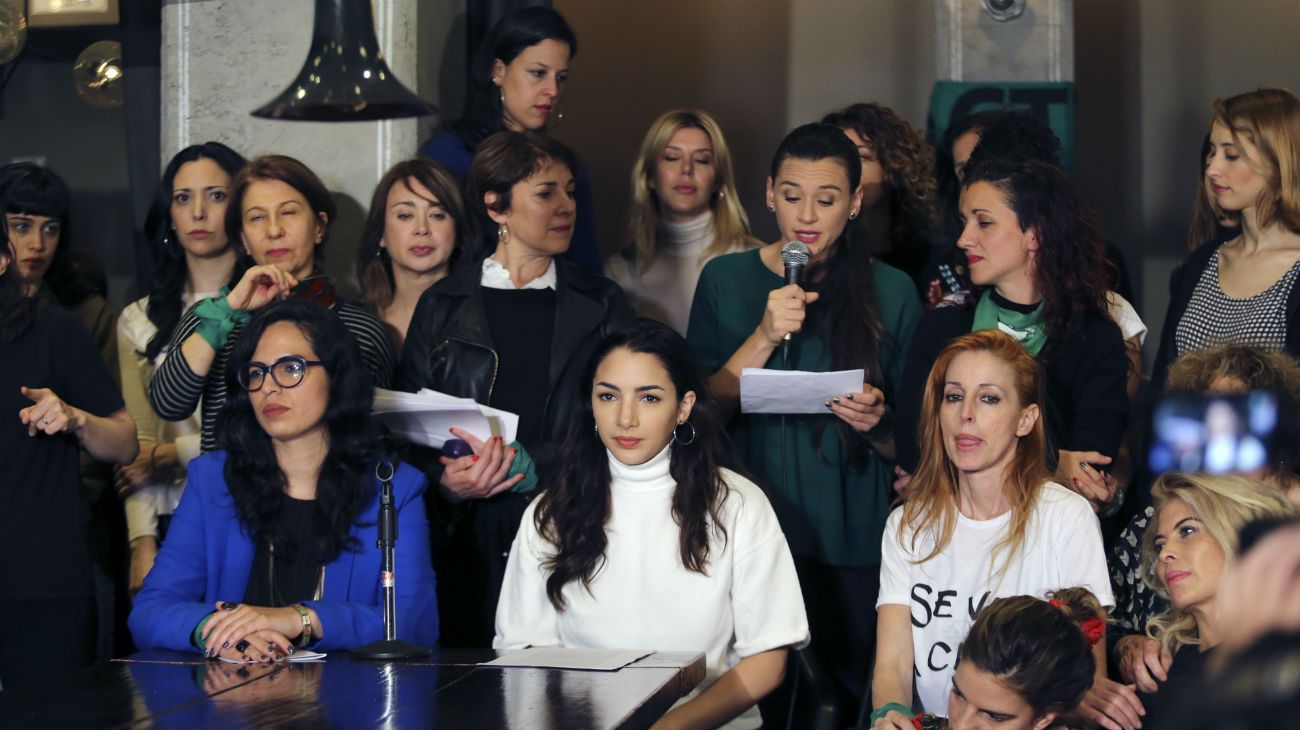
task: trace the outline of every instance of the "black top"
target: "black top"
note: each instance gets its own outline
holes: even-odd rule
[[[1112,457],[1116,456],[1131,415],[1126,386],[1129,363],[1121,331],[1107,316],[1088,316],[1074,334],[1060,342],[1050,335],[1047,344],[1037,358],[1044,372],[1046,401],[1042,410],[1047,434],[1050,463],[1054,465],[1056,450],[1095,451]],[[974,314],[973,309],[941,308],[924,312],[913,336],[896,403],[896,445],[899,465],[913,473],[919,459],[918,432],[925,387],[932,366],[948,342],[971,331]],[[1008,309],[1017,306],[993,293],[998,304]]]
[[[286,533],[291,549],[274,551],[274,570],[272,575],[272,551],[269,542],[263,540],[257,545],[244,597],[243,603],[254,606],[279,607],[314,599],[320,581],[321,561],[315,538],[319,528],[320,520],[314,500],[298,500],[285,495],[281,501],[279,521]]]
[[[33,404],[19,392],[21,387],[50,389],[66,403],[103,418],[125,407],[119,391],[88,333],[74,314],[50,305],[39,314],[26,331],[11,342],[0,345],[0,556],[0,601],[87,597],[93,592],[87,542],[88,510],[80,488],[78,439],[72,434],[30,436],[18,417],[19,411]]]
[[[556,293],[554,289],[503,290],[484,287],[482,291],[488,324],[499,356],[498,372],[488,405],[516,414],[520,417],[517,440],[528,447],[541,441],[544,414],[549,388],[549,365],[555,323]]]
[[[1199,646],[1184,645],[1176,651],[1165,682],[1160,684],[1156,693],[1139,695],[1147,714],[1141,718],[1144,727],[1162,727],[1161,720],[1176,715],[1202,680],[1209,662],[1214,653],[1214,649],[1202,652]]]
[[[1170,277],[1170,299],[1162,330],[1157,354],[1151,374],[1153,390],[1157,392],[1163,389],[1168,369],[1179,353],[1175,338],[1178,325],[1185,313],[1200,276],[1222,244],[1238,235],[1238,231],[1231,229],[1218,238],[1204,244],[1191,253]],[[1300,357],[1300,326],[1295,326],[1300,315],[1300,286],[1292,286],[1285,305],[1285,319],[1288,324],[1284,344],[1285,351],[1295,357]],[[1278,278],[1282,277],[1287,272],[1278,272]]]

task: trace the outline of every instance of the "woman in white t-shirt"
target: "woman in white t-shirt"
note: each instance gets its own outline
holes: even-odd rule
[[[932,369],[925,389],[920,440],[924,447],[907,501],[890,515],[883,538],[875,669],[872,688],[873,728],[912,728],[911,719],[894,706],[944,713],[951,688],[957,650],[979,611],[996,597],[1040,594],[1080,585],[1093,593],[1105,607],[1114,605],[1098,521],[1086,499],[1049,479],[1044,464],[1045,436],[1039,407],[1039,365],[1013,337],[998,330],[981,330],[956,338],[945,348]],[[1097,665],[1104,677],[1104,644],[1097,644]]]
[[[606,262],[606,275],[621,285],[639,314],[667,323],[680,333],[685,333],[696,286],[703,266],[715,256],[755,248],[761,243],[750,235],[747,216],[735,190],[730,154],[718,122],[701,110],[677,109],[665,113],[653,122],[643,141],[632,175],[632,197],[625,245]]]
[[[657,728],[758,728],[762,723],[755,703],[781,683],[788,649],[807,645],[809,630],[794,565],[785,537],[763,492],[752,482],[721,466],[727,456],[726,439],[708,407],[705,382],[684,339],[664,324],[639,318],[615,330],[601,342],[588,365],[583,392],[569,422],[565,453],[540,497],[529,506],[511,550],[497,610],[494,649],[515,649],[527,646],[703,652],[707,675],[700,687],[666,714]]]

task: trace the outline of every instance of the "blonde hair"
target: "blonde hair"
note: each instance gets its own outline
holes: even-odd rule
[[[1223,551],[1226,565],[1230,565],[1236,557],[1240,529],[1248,523],[1261,518],[1291,516],[1296,512],[1281,492],[1260,482],[1241,476],[1170,472],[1161,476],[1152,487],[1152,494],[1155,517],[1148,525],[1142,537],[1140,576],[1144,583],[1164,599],[1170,602],[1170,593],[1157,574],[1160,552],[1155,545],[1158,518],[1162,509],[1175,499],[1183,501]],[[1190,612],[1173,606],[1171,601],[1169,608],[1148,621],[1147,634],[1161,642],[1172,654],[1185,645],[1200,646],[1200,640],[1194,617]]]
[[[753,247],[760,243],[750,235],[748,218],[736,192],[730,153],[720,127],[714,118],[704,111],[691,109],[676,109],[664,113],[652,123],[643,141],[631,175],[632,191],[626,242],[618,254],[627,259],[632,272],[643,272],[651,266],[657,254],[657,226],[660,216],[658,199],[650,184],[660,157],[675,133],[686,128],[700,129],[708,136],[713,148],[713,159],[716,176],[710,204],[713,214],[714,239],[701,255],[707,257],[724,253],[734,247]]]
[[[904,504],[898,531],[900,544],[906,539],[906,532],[911,531],[911,550],[915,552],[922,534],[934,535],[934,547],[916,562],[925,562],[939,555],[950,543],[957,523],[958,481],[957,469],[948,456],[939,419],[948,368],[958,355],[969,352],[987,352],[1010,367],[1015,378],[1011,388],[1021,409],[1040,402],[1040,371],[1038,362],[1011,336],[998,330],[981,330],[956,338],[943,350],[930,371],[925,390],[919,439],[921,457],[912,482],[914,491]],[[1024,541],[1029,519],[1048,474],[1045,466],[1046,440],[1041,414],[1027,435],[1019,437],[1014,456],[1008,468],[1003,492],[1012,509],[1008,534],[994,549],[994,557],[1005,551],[1006,559],[994,574],[1000,574],[1014,559]]]
[[[1215,101],[1213,120],[1227,127],[1235,142],[1243,138],[1256,148],[1259,159],[1252,158],[1239,146],[1239,152],[1253,170],[1265,177],[1268,182],[1256,202],[1257,219],[1262,229],[1276,222],[1293,232],[1300,233],[1300,101],[1291,91],[1275,88],[1265,88]],[[1240,212],[1223,211],[1215,200],[1210,203],[1216,216],[1240,222]]]

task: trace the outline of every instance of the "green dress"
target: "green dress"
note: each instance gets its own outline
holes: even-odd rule
[[[781,415],[738,414],[732,422],[731,435],[740,465],[766,489],[794,554],[839,567],[861,567],[879,564],[882,532],[894,493],[892,464],[871,453],[864,467],[855,467],[838,437],[838,418],[828,412],[824,415],[785,415],[785,471],[783,476]],[[722,367],[760,324],[770,291],[785,285],[782,277],[771,272],[760,260],[759,249],[721,256],[707,264],[701,273],[691,311],[687,337],[705,373],[714,373]],[[903,272],[876,260],[874,267],[878,314],[887,332],[878,358],[887,383],[871,383],[885,392],[890,405],[899,381],[912,332],[922,313],[914,284]],[[822,334],[814,325],[794,337],[790,345],[791,367],[783,368],[779,348],[764,367],[810,371],[830,371],[830,351]]]

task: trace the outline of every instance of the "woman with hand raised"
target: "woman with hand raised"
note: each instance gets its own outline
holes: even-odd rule
[[[310,169],[294,158],[270,154],[250,161],[236,176],[226,211],[225,228],[232,240],[238,238],[243,250],[241,265],[246,267],[233,287],[223,288],[216,297],[200,301],[177,324],[167,355],[150,380],[149,403],[162,418],[175,421],[187,418],[202,401],[202,451],[207,452],[217,448],[216,419],[227,398],[231,347],[253,311],[284,298],[314,301],[328,308],[340,318],[363,359],[373,387],[389,387],[395,365],[392,344],[383,324],[366,308],[338,297],[329,279],[319,268],[322,250],[337,209],[326,187]]]

